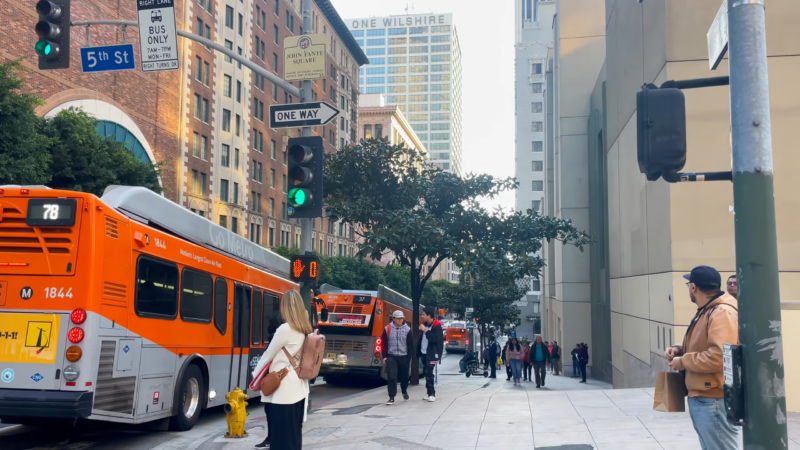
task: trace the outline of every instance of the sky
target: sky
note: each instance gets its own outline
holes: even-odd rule
[[[486,8],[487,3],[461,0],[331,0],[333,4],[343,19],[410,14],[439,13],[452,13],[462,52],[462,153],[464,173],[484,173],[503,178],[514,176],[514,148],[515,142],[514,107],[514,1],[502,0],[490,3],[492,8]],[[514,192],[510,191],[493,200],[482,201],[484,207],[492,209],[498,206],[508,209],[514,208]]]

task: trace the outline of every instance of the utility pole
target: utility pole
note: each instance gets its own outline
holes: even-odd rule
[[[762,0],[728,0],[729,61],[735,222],[736,263],[739,288],[739,337],[743,350],[745,396],[744,447],[749,450],[766,449],[786,449],[788,445],[779,288],[779,279],[773,182],[773,169],[764,4]]]
[[[312,218],[300,218],[301,231],[300,250],[301,254],[312,251]],[[303,0],[302,4],[303,22],[303,34],[311,34],[312,30],[311,11],[311,0]],[[301,283],[300,292],[305,307],[311,317],[313,317],[311,288],[309,283]],[[312,80],[303,80],[300,98],[300,103],[307,103],[312,101]],[[302,137],[312,137],[312,128],[308,126],[302,127]]]
[[[469,274],[470,290],[470,313],[469,318],[466,323],[468,326],[470,321],[474,321],[474,309],[473,290],[474,286],[472,274]],[[474,352],[474,328],[468,328],[469,344],[469,349]]]

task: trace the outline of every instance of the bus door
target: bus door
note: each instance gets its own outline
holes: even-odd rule
[[[243,369],[247,367],[247,357],[243,356],[245,352],[250,346],[251,287],[235,283],[234,288],[233,323],[233,335],[232,358],[230,376],[232,383],[229,383],[229,390],[238,387],[246,389],[248,387],[241,383],[247,378],[242,376]]]
[[[252,304],[252,320],[250,342],[251,344],[249,352],[248,364],[245,376],[248,387],[252,379],[252,372],[257,365],[266,348],[262,344],[262,313],[263,309],[262,298],[262,291],[256,287],[253,291]]]

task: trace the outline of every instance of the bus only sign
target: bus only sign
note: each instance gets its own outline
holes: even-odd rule
[[[319,274],[319,266],[320,262],[318,257],[313,254],[307,254],[305,255],[298,255],[291,258],[290,263],[290,280],[297,282],[313,282],[317,281]]]

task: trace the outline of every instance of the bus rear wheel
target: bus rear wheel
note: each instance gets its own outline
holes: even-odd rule
[[[170,424],[171,429],[177,431],[186,431],[191,429],[199,419],[200,413],[205,403],[205,394],[206,390],[201,370],[194,364],[187,367],[180,380],[178,385],[179,391],[177,398],[177,403],[173,406],[176,413],[171,419]]]

